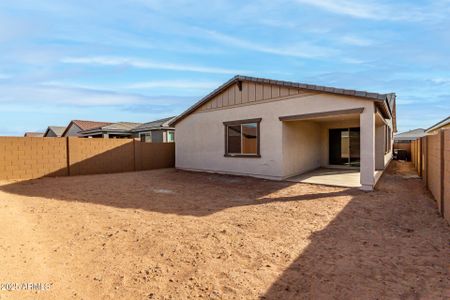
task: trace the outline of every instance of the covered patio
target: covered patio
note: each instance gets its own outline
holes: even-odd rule
[[[366,108],[351,108],[351,109],[296,115],[284,116],[279,118],[283,123],[284,154],[286,159],[285,166],[289,175],[284,178],[288,181],[343,187],[360,188],[367,190],[373,189],[385,166],[385,124],[379,112],[370,110]]]

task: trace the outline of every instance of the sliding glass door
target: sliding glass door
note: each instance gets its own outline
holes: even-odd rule
[[[329,165],[340,165],[360,167],[360,128],[340,128],[338,129],[329,129]]]

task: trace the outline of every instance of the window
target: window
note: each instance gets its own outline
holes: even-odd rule
[[[140,138],[141,142],[152,142],[152,137],[151,132],[149,133],[142,133],[140,134]]]
[[[260,157],[260,123],[261,119],[252,119],[248,120],[245,120],[228,122],[224,122],[225,128],[225,156],[242,157]]]
[[[173,131],[168,131],[167,134],[167,142],[174,142],[174,136],[175,132]]]
[[[386,154],[391,151],[392,141],[392,135],[391,128],[389,126],[385,125],[385,154]]]

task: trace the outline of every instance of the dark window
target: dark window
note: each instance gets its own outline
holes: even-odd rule
[[[260,151],[259,147],[260,143],[260,123],[261,119],[252,119],[250,120],[245,120],[229,122],[224,122],[225,128],[225,156],[231,156],[260,157]]]
[[[228,154],[241,154],[241,125],[236,125],[234,126],[228,126],[228,145],[227,150]]]
[[[385,153],[386,155],[389,151],[390,152],[392,144],[392,132],[390,127],[386,125],[385,126]]]

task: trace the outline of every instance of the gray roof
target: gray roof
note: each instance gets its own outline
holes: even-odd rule
[[[98,132],[131,132],[132,129],[142,124],[143,123],[125,122],[119,122],[115,123],[112,123],[102,126],[81,131],[80,134],[84,134]]]
[[[304,89],[305,90],[317,91],[325,93],[329,93],[347,96],[351,96],[363,98],[378,102],[386,103],[388,111],[393,115],[393,111],[396,97],[395,93],[388,93],[386,94],[355,90],[338,88],[294,82],[284,81],[237,75],[225,83],[203,98],[169,123],[172,126],[195,110],[233,84],[240,81],[247,81],[260,83],[264,83],[282,86]]]
[[[171,121],[177,117],[175,116],[171,116],[173,117],[170,117],[153,121],[142,124],[136,127],[131,131],[135,132],[139,132],[151,130],[166,128],[166,129],[170,129],[173,128],[169,126],[170,121]]]
[[[450,116],[448,116],[448,117],[441,121],[440,121],[437,123],[433,125],[427,129],[426,128],[426,132],[429,132],[436,129],[440,129],[439,128],[448,124],[450,124]]]
[[[65,126],[48,126],[47,131],[45,133],[46,135],[49,130],[50,130],[54,132],[58,137],[62,136],[62,135],[64,132],[66,128]]]
[[[394,137],[394,140],[397,141],[408,141],[415,140],[426,135],[425,131],[426,130],[422,128],[418,128],[412,130],[396,134]]]

